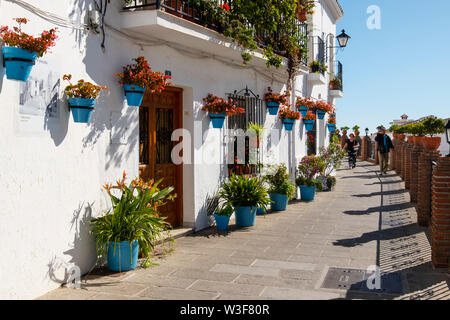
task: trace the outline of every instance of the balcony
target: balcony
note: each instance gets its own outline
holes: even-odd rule
[[[216,20],[211,12],[210,8],[206,8],[208,2],[197,0],[135,0],[125,5],[122,12],[121,30],[149,40],[161,40],[209,53],[213,55],[221,56],[240,61],[242,51],[231,39],[223,35],[223,26]],[[254,30],[255,40],[260,48],[266,48],[269,39],[280,39],[279,45],[273,48],[276,54],[285,57],[285,53],[281,44],[282,34],[269,34],[262,30]],[[307,24],[295,20],[297,36],[307,35]],[[251,63],[265,65],[265,58],[261,50],[255,52]],[[232,0],[216,0],[218,5],[228,4],[232,7]],[[307,62],[304,58],[300,72],[306,73]],[[306,36],[302,44],[306,45]],[[286,61],[282,64],[286,67]]]

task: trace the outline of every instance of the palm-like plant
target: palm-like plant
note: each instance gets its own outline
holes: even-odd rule
[[[234,208],[243,207],[256,207],[265,208],[270,202],[267,191],[265,189],[262,185],[262,181],[258,178],[250,178],[243,176],[239,176],[233,175],[228,181],[224,183],[219,192],[219,196],[228,204],[231,204]]]
[[[134,179],[129,186],[125,186],[126,175],[124,171],[123,179],[117,182],[117,186],[111,186],[107,184],[104,187],[107,191],[112,203],[112,209],[107,212],[104,216],[92,219],[91,223],[93,227],[92,231],[96,238],[97,256],[100,258],[107,253],[110,244],[114,244],[114,254],[118,242],[125,241],[130,242],[130,248],[133,241],[138,240],[140,252],[146,259],[142,265],[146,268],[149,264],[149,260],[154,247],[159,240],[161,240],[164,233],[169,233],[170,224],[165,221],[166,217],[159,217],[157,208],[165,203],[164,200],[173,200],[174,195],[169,195],[175,188],[169,187],[159,191],[158,185],[162,181],[145,183],[141,180]],[[113,195],[111,190],[117,190],[121,192],[120,198]]]

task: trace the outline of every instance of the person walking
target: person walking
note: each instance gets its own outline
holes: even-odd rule
[[[386,129],[382,126],[381,125],[378,129],[377,137],[376,135],[375,140],[376,145],[375,147],[378,153],[378,157],[380,166],[380,175],[387,174],[389,162],[389,154],[391,149],[394,149],[394,147],[390,137],[386,134]]]
[[[356,167],[356,163],[357,153],[359,149],[360,145],[358,141],[355,139],[355,135],[353,133],[349,135],[349,139],[346,142],[344,146],[344,150],[346,150],[348,154],[349,168],[350,169],[352,169]]]

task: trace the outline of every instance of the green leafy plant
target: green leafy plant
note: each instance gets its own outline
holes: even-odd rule
[[[345,132],[343,131],[348,132],[349,129],[351,129],[347,126],[342,127],[340,128],[342,132]]]
[[[256,123],[252,122],[250,122],[247,127],[248,132],[249,131],[253,130],[255,133],[257,138],[259,138],[263,136],[264,130],[265,129],[263,125],[260,125]]]
[[[329,83],[332,90],[336,90],[340,88],[342,84],[342,81],[338,78],[337,77],[333,77],[330,81]]]
[[[266,189],[263,187],[262,182],[259,178],[251,178],[249,177],[232,175],[229,180],[224,183],[219,191],[220,198],[224,200],[226,205],[231,205],[235,208],[240,207],[251,207],[256,206],[265,209],[270,202]]]
[[[128,186],[125,184],[126,176],[124,171],[123,178],[114,185],[105,184],[104,188],[107,192],[110,198],[112,205],[112,209],[108,211],[105,215],[91,220],[92,228],[92,232],[96,238],[97,255],[99,259],[107,254],[108,248],[110,244],[114,244],[114,253],[118,242],[127,241],[131,244],[134,240],[138,240],[140,253],[146,259],[141,265],[148,268],[151,255],[154,247],[157,243],[166,234],[170,237],[169,229],[171,228],[170,224],[166,222],[164,217],[159,217],[158,211],[158,207],[165,204],[165,201],[174,199],[176,195],[169,195],[175,189],[171,186],[161,190],[157,187],[161,181],[146,183],[141,180],[135,179]],[[121,195],[114,195],[115,191]]]
[[[317,60],[313,60],[315,61],[311,62],[309,66],[312,73],[317,73],[317,74],[325,72],[328,70],[327,66],[321,62]]]
[[[443,119],[432,116],[431,116],[429,117],[428,117],[424,120],[422,122],[424,129],[423,133],[432,137],[436,134],[444,133],[445,131],[445,122]]]
[[[333,136],[331,142],[327,148],[321,147],[319,151],[319,155],[320,159],[324,162],[323,169],[320,173],[324,176],[328,176],[336,169],[340,167],[341,161],[344,158],[345,152],[342,148],[337,136]]]
[[[215,213],[216,215],[223,216],[231,216],[234,212],[234,210],[232,206],[228,204],[229,205],[226,205],[222,208],[218,209]]]
[[[310,156],[306,156],[302,158],[298,167],[298,172],[296,181],[297,185],[305,185],[312,186],[316,185],[317,181],[316,177],[320,175],[321,172],[323,172],[325,163],[323,161],[319,156],[312,155]]]
[[[97,98],[101,90],[107,90],[106,86],[101,86],[95,85],[82,79],[78,80],[77,84],[73,84],[70,82],[72,75],[63,75],[63,80],[69,81],[69,85],[65,89],[66,94],[70,98],[76,98],[95,99]]]
[[[268,185],[268,194],[282,194],[287,195],[289,199],[293,197],[295,193],[295,187],[289,180],[290,176],[288,172],[285,164],[278,165],[267,165],[267,172],[263,179]]]
[[[353,126],[352,130],[354,131],[352,132],[359,132],[360,127],[358,125],[354,125],[356,126]]]

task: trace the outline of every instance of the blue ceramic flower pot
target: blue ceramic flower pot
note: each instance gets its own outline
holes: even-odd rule
[[[329,123],[327,124],[329,132],[334,132],[335,130],[335,124],[331,124]]]
[[[315,196],[316,188],[315,186],[312,187],[304,185],[300,185],[301,200],[307,201],[311,201],[314,200]]]
[[[219,129],[223,127],[224,122],[226,115],[227,114],[217,114],[211,113],[209,114],[213,127],[213,128],[217,128]]]
[[[12,47],[2,47],[3,59],[6,70],[6,75],[7,79],[25,81],[27,81],[33,66],[37,57],[37,53],[26,50],[20,48]]]
[[[241,227],[247,227],[254,226],[256,217],[257,207],[237,207],[235,210],[236,224]]]
[[[214,216],[216,223],[216,227],[218,231],[224,231],[228,230],[230,216],[227,216],[214,214]]]
[[[292,131],[294,123],[295,123],[295,120],[291,119],[283,119],[283,121],[284,127],[286,131]]]
[[[255,214],[260,215],[264,215],[266,212],[264,208],[262,208],[258,207],[257,209],[257,213]]]
[[[95,99],[77,98],[69,98],[68,101],[71,111],[73,116],[74,122],[81,123],[89,123],[96,100]]]
[[[273,202],[271,205],[271,209],[274,211],[285,211],[287,207],[288,201],[288,196],[284,194],[270,194],[270,198]]]
[[[113,242],[109,244],[108,251],[108,268],[113,271],[119,271],[119,272],[132,270],[137,267],[138,254],[139,250],[139,245],[137,240],[133,240],[130,247],[130,242],[126,241],[118,242]]]
[[[314,127],[314,122],[316,121],[312,120],[304,120],[304,123],[306,131],[312,131]]]
[[[124,88],[125,94],[126,95],[127,103],[130,106],[135,106],[139,107],[141,105],[145,92],[146,88],[135,85],[124,84]]]
[[[306,116],[308,111],[308,107],[304,106],[300,106],[300,109],[299,110],[303,118],[304,117]]]
[[[318,119],[323,120],[325,116],[326,112],[321,110],[317,110],[317,115]]]
[[[277,115],[278,113],[279,108],[280,104],[275,102],[266,102],[266,106],[268,110],[270,115]]]

